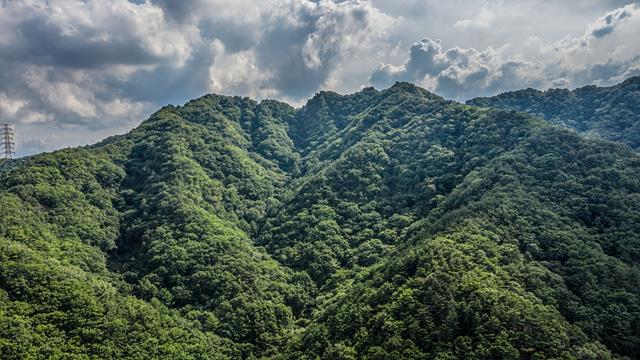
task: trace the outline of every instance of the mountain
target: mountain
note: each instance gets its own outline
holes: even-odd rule
[[[0,165],[0,352],[4,358],[128,358],[417,359],[560,358],[593,359],[640,358],[640,155],[624,145],[581,135],[525,113],[458,104],[406,82],[381,91],[370,88],[348,95],[320,91],[299,110],[277,101],[208,95],[179,106],[165,106],[131,132],[93,145],[8,161]]]
[[[596,135],[609,140],[625,143],[634,149],[640,150],[640,75],[628,79],[620,84],[608,87],[587,86],[573,90],[561,89],[551,89],[544,91],[528,89],[504,93],[496,96],[471,99],[467,104],[476,106],[515,110],[521,112],[526,112],[543,118],[557,124],[572,128],[582,133]]]

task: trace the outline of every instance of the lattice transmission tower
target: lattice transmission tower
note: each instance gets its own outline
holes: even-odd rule
[[[14,138],[15,132],[10,124],[3,124],[0,130],[0,152],[3,152],[3,159],[12,159],[15,154],[15,142]]]

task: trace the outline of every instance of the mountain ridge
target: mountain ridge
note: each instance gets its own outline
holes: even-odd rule
[[[584,137],[529,114],[458,104],[406,82],[385,90],[365,89],[349,96],[323,91],[298,110],[276,100],[255,101],[244,97],[206,95],[180,106],[165,106],[131,132],[90,146],[21,158],[0,174],[0,325],[0,352],[14,359],[38,355],[108,358],[382,358],[633,358],[640,355],[640,176],[640,156],[622,144]]]
[[[582,133],[591,134],[610,140],[622,142],[637,150],[640,146],[640,120],[637,106],[640,95],[640,75],[630,78],[619,84],[606,87],[599,87],[592,85],[571,90],[565,89],[549,89],[544,91],[532,89],[519,90],[500,94],[492,97],[475,98],[467,101],[469,105],[492,107],[507,109],[530,113],[557,124],[572,128]]]

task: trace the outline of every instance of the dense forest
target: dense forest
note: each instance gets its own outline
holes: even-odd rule
[[[278,101],[208,95],[179,106],[165,106],[127,135],[112,137],[93,145],[0,162],[0,357],[4,359],[253,359],[640,359],[640,163],[639,82],[637,77],[615,87],[541,91],[528,90],[470,101],[474,106],[449,101],[409,83],[398,83],[382,92],[369,87],[350,95],[320,91],[299,110]]]
[[[571,128],[588,135],[595,135],[611,140],[625,143],[636,150],[640,150],[640,76],[635,76],[615,86],[607,87],[587,86],[573,90],[561,89],[551,89],[543,91],[528,89],[504,93],[493,97],[477,98],[466,101],[470,105],[515,110],[521,112],[526,112],[543,118],[551,122]]]

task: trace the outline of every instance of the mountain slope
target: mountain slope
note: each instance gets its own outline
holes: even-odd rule
[[[453,355],[462,358],[572,358],[606,358],[604,344],[615,353],[638,357],[640,314],[640,275],[638,263],[640,205],[638,173],[640,158],[630,151],[608,143],[584,140],[569,132],[541,126],[531,132],[520,144],[473,171],[425,217],[407,230],[402,248],[376,267],[356,277],[352,286],[340,288],[317,315],[313,323],[293,346],[293,357],[334,357],[336,353],[352,352],[374,358],[428,358]]]
[[[529,113],[546,119],[554,123],[572,128],[584,133],[597,135],[609,140],[622,142],[637,150],[640,148],[640,77],[632,77],[620,84],[609,87],[588,86],[571,91],[566,89],[552,89],[545,91],[530,89],[504,93],[493,97],[477,98],[467,101],[470,105],[508,109]]]
[[[275,348],[286,329],[292,326],[294,314],[302,312],[313,285],[303,276],[298,276],[280,266],[252,244],[250,236],[269,201],[275,202],[275,185],[282,183],[286,177],[276,164],[246,149],[254,144],[240,123],[245,112],[267,111],[268,103],[258,110],[255,102],[239,98],[205,97],[182,108],[164,108],[128,135],[112,139],[93,147],[36,156],[25,160],[20,166],[2,173],[3,191],[30,205],[36,215],[15,218],[20,220],[43,217],[43,224],[35,224],[33,231],[44,232],[48,226],[56,230],[51,235],[63,250],[35,247],[44,258],[58,257],[84,276],[102,275],[110,278],[109,286],[123,289],[120,294],[124,297],[133,296],[180,310],[182,317],[199,325],[190,327],[218,339],[214,334],[233,340],[231,350],[205,348],[217,355],[237,351],[245,356]],[[22,223],[12,224],[13,217],[3,216],[3,226],[10,230],[17,229],[18,235],[8,232],[2,236],[10,241],[52,242],[39,233],[21,234],[28,228]],[[10,301],[32,301],[15,288],[9,288]],[[37,317],[33,327],[44,325],[59,329],[62,325]],[[27,209],[27,204],[3,204],[3,209]],[[183,357],[200,356],[198,352],[179,349]],[[78,307],[81,314],[87,311],[78,304],[64,304],[72,309]],[[104,353],[85,350],[89,354],[106,357]],[[89,330],[100,333],[100,329],[87,324]],[[62,332],[57,340],[64,343],[66,334]],[[9,277],[5,283],[10,284],[19,280]],[[4,268],[2,274],[14,273]]]
[[[120,358],[151,357],[193,358],[198,357],[229,358],[239,354],[232,343],[202,329],[196,321],[187,319],[157,301],[146,302],[129,295],[126,284],[116,275],[108,271],[106,250],[115,246],[118,230],[118,217],[112,203],[117,193],[116,188],[124,173],[105,152],[71,149],[27,159],[14,169],[0,175],[3,190],[0,199],[0,351],[5,359],[76,357]]]
[[[0,176],[0,320],[0,353],[14,359],[40,355],[110,358],[493,358],[639,358],[640,352],[640,156],[624,146],[581,136],[526,114],[455,104],[405,82],[382,91],[369,88],[354,94],[319,93],[299,110],[272,100],[257,103],[247,98],[208,95],[178,107],[166,106],[128,134],[111,138],[93,146],[64,150],[1,164]]]

